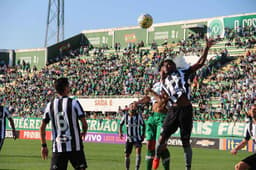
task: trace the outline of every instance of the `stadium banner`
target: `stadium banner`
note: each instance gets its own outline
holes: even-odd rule
[[[231,138],[223,138],[218,140],[220,140],[219,150],[231,150],[235,148],[243,139]],[[256,150],[256,144],[251,140],[249,140],[247,145],[243,148],[240,150],[251,152],[255,152]]]
[[[194,148],[210,148],[219,149],[220,142],[219,139],[205,138],[191,138],[190,141],[191,146]],[[182,142],[180,138],[178,137],[172,137],[167,141],[167,145],[174,146],[182,146]]]
[[[124,144],[125,142],[126,135],[124,135],[123,139],[120,139],[119,135],[116,133],[102,133],[88,132],[85,137],[85,138],[84,142],[101,143],[105,143],[120,144]],[[18,138],[20,139],[39,140],[40,140],[40,132],[37,130],[22,130],[18,131]],[[51,140],[51,131],[46,131],[46,140]],[[8,130],[6,134],[7,139],[8,138],[12,138],[13,137],[12,133],[13,132]]]
[[[13,138],[13,135],[12,130],[6,130],[5,137],[6,138]],[[20,135],[20,131],[16,131],[16,132],[18,139]]]
[[[207,29],[208,27],[207,33],[207,37],[213,38],[217,38],[218,37],[223,38],[224,36],[225,31],[224,30],[224,23],[223,18],[216,18],[209,20],[207,24]]]
[[[93,111],[110,112],[118,112],[119,110],[119,108],[124,108],[130,104],[131,103],[138,100],[138,98],[78,98],[78,99],[80,103],[84,109],[84,111]]]
[[[29,49],[15,50],[14,56],[15,64],[22,64],[22,62],[25,62],[30,64],[30,68],[33,68],[35,66],[38,68],[36,69],[40,69],[46,65],[46,48],[39,48],[37,49]]]
[[[230,137],[243,138],[246,123],[238,122],[213,122],[208,121],[204,122],[194,122],[193,125],[192,133],[192,137],[209,138],[225,138]],[[118,131],[120,120],[115,119],[111,120],[105,119],[87,119],[88,127],[88,132],[107,133],[118,133]],[[14,122],[17,130],[39,130],[41,122],[41,118],[27,118],[13,117]],[[51,124],[48,124],[46,130],[49,131],[51,130]],[[177,130],[177,132],[172,136],[177,137],[179,136],[179,130]],[[7,130],[11,130],[9,123],[7,123]],[[124,131],[125,133],[125,128]]]
[[[115,36],[114,41],[120,43],[121,45],[121,47],[128,47],[128,44],[136,43],[142,41],[146,42],[147,34],[147,33],[146,29],[136,28],[128,28],[126,29],[121,29],[114,31]]]
[[[84,32],[84,34],[88,39],[89,43],[95,47],[103,47],[105,45],[109,46],[107,47],[112,47],[114,48],[113,44],[112,44],[114,36],[114,32],[112,31],[104,31],[100,32]]]
[[[164,43],[165,40],[172,41],[179,41],[179,40],[184,38],[184,32],[181,24],[176,24],[178,25],[164,25],[154,26],[154,30],[153,31],[149,31],[148,40],[149,44],[150,44],[154,41],[159,45],[163,43]]]
[[[40,138],[40,131],[38,130],[19,130],[19,134],[18,138],[20,139],[39,140]],[[46,131],[46,140],[51,140],[51,131]]]
[[[255,28],[256,28],[256,15],[243,15],[245,16],[229,17],[224,18],[224,23],[225,27],[233,29],[238,29],[240,27],[242,28],[247,26],[251,26]]]
[[[106,143],[119,144],[124,144],[125,142],[126,136],[123,137],[123,139],[120,139],[119,135],[117,133],[113,134],[107,133],[94,133],[89,132],[86,136],[84,142],[102,143]]]

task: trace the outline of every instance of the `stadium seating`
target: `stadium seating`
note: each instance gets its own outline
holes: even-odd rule
[[[41,116],[42,110],[47,102],[53,97],[54,91],[52,87],[54,79],[60,76],[67,76],[71,80],[72,88],[71,95],[78,96],[126,96],[143,95],[144,88],[152,85],[158,78],[157,71],[157,66],[162,59],[169,57],[174,59],[180,56],[198,56],[202,52],[204,45],[204,40],[200,39],[188,39],[175,43],[171,43],[160,45],[153,49],[149,46],[129,48],[121,48],[120,50],[105,48],[95,48],[85,52],[81,48],[76,50],[76,56],[73,56],[74,52],[70,51],[69,55],[64,56],[39,70],[35,68],[29,68],[29,64],[23,63],[12,68],[2,68],[6,77],[1,79],[2,83],[0,93],[3,103],[8,105],[13,108],[15,113],[24,117],[34,117]],[[256,73],[255,60],[256,53],[255,42],[255,33],[250,36],[240,36],[234,32],[232,41],[229,35],[232,30],[222,39],[218,40],[218,43],[211,49],[210,54],[213,57],[195,76],[192,87],[192,101],[195,108],[195,120],[201,121],[210,120],[225,121],[234,120],[244,121],[248,106],[251,101],[255,101],[256,86],[255,77]],[[244,42],[252,40],[250,45],[244,43],[240,46],[235,45],[234,37],[239,37]],[[249,93],[244,88],[251,89]]]

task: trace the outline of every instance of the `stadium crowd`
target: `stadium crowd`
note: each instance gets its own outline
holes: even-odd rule
[[[71,94],[74,96],[108,96],[119,95],[134,96],[143,95],[144,88],[149,87],[158,80],[157,71],[157,65],[163,59],[169,57],[174,58],[179,55],[199,55],[202,50],[201,42],[203,41],[201,35],[191,34],[187,39],[177,43],[175,47],[168,47],[166,43],[162,44],[165,50],[160,51],[157,44],[153,42],[150,51],[142,50],[144,47],[144,41],[137,44],[130,44],[122,50],[120,43],[116,43],[113,53],[106,55],[109,47],[99,48],[94,48],[87,46],[82,46],[78,49],[69,51],[68,54],[57,57],[43,68],[38,71],[36,67],[30,68],[29,64],[22,62],[11,68],[5,65],[0,67],[1,75],[1,89],[0,94],[2,102],[10,107],[13,112],[22,117],[36,117],[41,116],[42,112],[41,110],[49,100],[53,97],[54,91],[52,84],[57,77],[64,76],[68,77],[72,86]],[[232,58],[228,56],[227,43],[238,48],[253,49],[255,42],[256,31],[254,27],[235,30],[226,29],[224,40],[219,38],[218,42],[226,42],[225,47],[211,53],[217,53],[215,59],[210,61],[193,77],[192,102],[196,106],[194,119],[199,121],[212,120],[220,120],[229,121],[234,120],[244,121],[246,117],[247,107],[256,97],[256,86],[255,51],[248,51],[246,55]],[[242,43],[238,47],[236,39],[240,39]],[[149,112],[149,108],[145,108],[144,113]],[[83,57],[86,56],[91,55],[90,57]]]

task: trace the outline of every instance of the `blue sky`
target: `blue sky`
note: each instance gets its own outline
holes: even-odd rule
[[[204,18],[256,12],[256,0],[125,0],[89,0],[65,0],[65,38],[68,38],[84,30],[131,26],[137,25],[137,17],[143,13],[148,13],[152,15],[154,19],[154,23],[158,23],[176,21]],[[45,36],[47,11],[48,5],[48,0],[0,0],[0,49],[16,49],[39,48],[43,47]]]

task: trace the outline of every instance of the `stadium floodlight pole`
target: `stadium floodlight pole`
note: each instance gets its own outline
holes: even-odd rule
[[[51,0],[49,0],[48,5],[47,19],[46,25],[46,29],[45,40],[44,47],[48,46],[47,45],[48,37],[48,30],[49,26],[48,28],[49,22],[50,12],[51,4]]]
[[[62,13],[61,17],[62,23],[62,37],[61,37],[63,41],[64,39],[64,0],[62,0]]]
[[[46,47],[50,45],[50,40],[51,42],[51,44],[57,43],[63,40],[64,40],[64,0],[49,0],[47,17],[46,28],[45,40],[44,47]],[[52,41],[53,37],[56,40]]]
[[[59,42],[59,37],[60,39],[59,35],[60,37],[60,0],[58,0],[57,7],[57,42]]]

